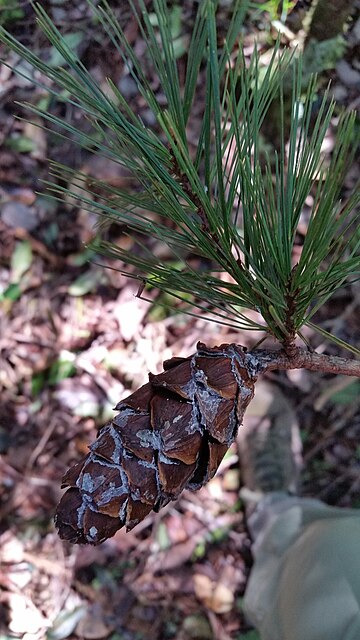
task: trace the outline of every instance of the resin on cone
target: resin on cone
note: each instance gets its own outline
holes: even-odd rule
[[[60,537],[75,543],[97,544],[110,537],[125,524],[128,531],[139,523],[152,510],[157,511],[171,500],[175,500],[184,488],[195,490],[204,485],[215,473],[225,453],[235,437],[246,409],[254,394],[254,384],[256,380],[256,369],[247,358],[245,351],[235,345],[223,345],[211,349],[199,343],[196,353],[188,358],[174,358],[164,363],[164,372],[158,375],[149,374],[149,382],[117,405],[118,415],[100,430],[98,438],[90,447],[90,453],[64,475],[62,486],[69,487],[58,505],[55,521]]]

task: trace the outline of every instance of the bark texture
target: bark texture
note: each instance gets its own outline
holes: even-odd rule
[[[335,37],[343,33],[345,22],[349,17],[354,4],[353,0],[318,0],[312,18],[310,27],[307,36],[307,41],[314,40],[321,42]]]

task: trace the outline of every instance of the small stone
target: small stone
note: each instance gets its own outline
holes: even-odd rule
[[[336,84],[332,89],[332,93],[333,97],[337,102],[341,102],[345,101],[348,95],[348,92],[345,86],[341,84]]]
[[[118,83],[118,87],[121,93],[125,99],[128,99],[135,96],[139,93],[137,85],[134,79],[129,75],[122,77]]]
[[[355,39],[358,44],[360,41],[360,18],[358,18],[352,30],[352,35]]]
[[[149,108],[144,110],[141,114],[141,118],[144,124],[149,127],[154,126],[156,123],[156,117],[152,110]]]
[[[33,207],[29,207],[19,202],[8,202],[4,204],[0,211],[0,216],[3,222],[12,228],[21,228],[30,231],[34,230],[38,224],[38,220],[35,209]]]
[[[336,66],[336,70],[339,78],[346,86],[353,87],[358,87],[360,90],[360,72],[354,69],[349,63],[344,60],[340,60]]]

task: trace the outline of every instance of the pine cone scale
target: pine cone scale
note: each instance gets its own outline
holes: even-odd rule
[[[134,456],[129,455],[124,449],[121,458],[121,465],[126,475],[131,498],[144,502],[153,506],[158,498],[159,490],[157,479],[156,468],[154,462],[151,464],[138,459]]]
[[[151,399],[153,395],[152,387],[150,383],[147,383],[134,392],[124,400],[120,401],[115,407],[115,410],[125,409],[126,407],[132,409],[136,412],[140,413],[141,412],[146,413]]]
[[[153,429],[155,433],[159,433],[161,440],[161,449],[167,457],[177,459],[189,465],[195,463],[202,436],[202,431],[198,424],[194,415],[193,404],[183,402],[173,398],[167,398],[165,399],[160,396],[155,396],[151,402],[151,413]]]
[[[126,530],[129,531],[142,521],[153,509],[151,505],[144,503],[139,500],[129,500],[128,505],[126,519]],[[120,527],[118,525],[117,529]]]
[[[208,471],[208,475],[209,479],[214,476],[228,448],[227,444],[221,444],[209,442],[209,456]]]
[[[167,391],[175,394],[186,400],[192,400],[193,396],[192,365],[191,359],[188,359],[183,362],[170,368],[163,373],[156,375],[150,375],[149,378],[150,382],[153,387],[160,387]]]
[[[116,435],[119,451],[123,447],[141,459],[150,462],[153,460],[153,431],[149,415],[143,414],[137,414],[131,410],[129,410],[130,413],[125,415],[125,412],[122,412],[113,420],[112,427]]]
[[[172,499],[175,499],[184,488],[192,477],[196,468],[196,463],[187,465],[179,461],[167,459],[163,456],[161,456],[158,463],[159,479],[164,492]]]
[[[218,362],[218,358],[212,358],[200,357],[196,359],[197,375],[203,377],[205,375],[206,385],[215,391],[220,397],[227,399],[232,399],[236,396],[237,390],[237,382],[232,369],[232,363],[230,359],[225,359],[220,363]]]

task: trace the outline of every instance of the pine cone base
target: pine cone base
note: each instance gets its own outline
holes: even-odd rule
[[[110,537],[125,524],[128,531],[138,524],[152,510],[157,511],[169,502],[176,499],[184,488],[195,490],[204,485],[215,473],[227,449],[234,440],[246,409],[254,394],[256,372],[247,361],[245,351],[234,344],[211,348],[199,343],[196,353],[188,358],[174,358],[164,363],[164,372],[158,375],[149,374],[149,382],[117,405],[118,415],[101,429],[97,439],[90,447],[90,453],[64,475],[62,487],[68,487],[57,508],[55,521],[60,537],[74,543],[98,544]]]

